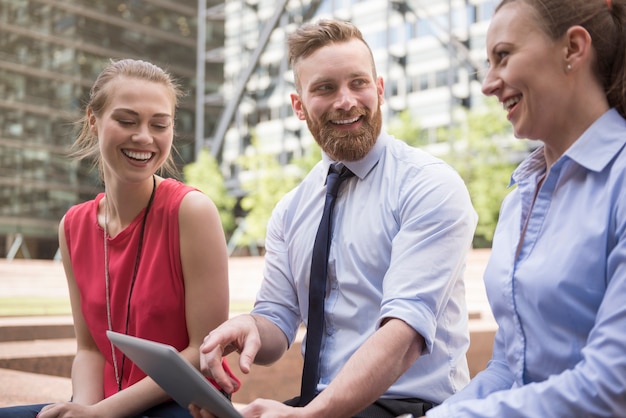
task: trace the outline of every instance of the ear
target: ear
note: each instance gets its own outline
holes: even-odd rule
[[[592,57],[592,42],[591,37],[587,30],[581,26],[571,26],[568,30],[565,35],[564,39],[566,43],[565,48],[565,62],[570,65],[574,69],[580,66],[584,62],[589,62]]]
[[[88,107],[86,113],[87,119],[89,126],[90,133],[97,137],[97,132],[96,117],[91,108],[89,107]]]
[[[379,98],[379,103],[382,105],[384,102],[384,82],[383,78],[379,76],[376,81],[377,91]]]
[[[302,101],[301,97],[297,94],[293,93],[290,95],[292,107],[295,114],[300,120],[305,120],[305,116],[304,114]]]

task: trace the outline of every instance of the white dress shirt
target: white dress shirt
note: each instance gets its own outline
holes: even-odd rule
[[[357,349],[374,333],[384,318],[400,318],[425,338],[425,352],[385,393],[386,398],[419,398],[439,403],[467,384],[469,375],[465,354],[469,341],[463,276],[467,252],[470,248],[477,219],[466,188],[460,176],[447,164],[382,132],[375,146],[364,159],[354,162],[342,162],[356,175],[341,184],[334,210],[332,240],[329,256],[327,294],[325,306],[326,327],[321,349],[319,390],[323,390]],[[312,250],[324,204],[326,174],[332,161],[324,154],[322,159],[299,185],[278,203],[269,222],[267,233],[264,278],[253,313],[265,316],[277,325],[292,343],[301,322],[307,323],[309,280]]]

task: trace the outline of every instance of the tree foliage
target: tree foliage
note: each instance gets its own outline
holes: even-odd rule
[[[197,188],[210,197],[217,207],[219,212],[223,228],[227,236],[231,234],[235,228],[234,207],[236,203],[235,197],[229,195],[222,175],[215,159],[208,150],[204,149],[200,152],[195,162],[188,164],[183,167],[184,182],[188,185]]]
[[[462,128],[457,128],[453,134],[456,139],[457,146],[448,156],[444,157],[451,165],[457,169],[467,185],[474,207],[478,214],[479,219],[474,238],[474,247],[490,247],[498,220],[500,207],[503,199],[511,190],[509,186],[511,174],[520,161],[527,153],[528,143],[515,139],[512,134],[511,126],[504,116],[504,112],[491,100],[488,107],[481,111],[471,111],[467,112],[466,122]]]
[[[419,147],[427,145],[428,139],[423,129],[421,129],[420,125],[407,108],[399,113],[397,117],[389,121],[388,131],[395,137],[403,140],[409,145],[416,147]]]
[[[317,153],[312,150],[297,160],[292,160],[287,167],[281,167],[276,155],[264,152],[260,149],[256,135],[252,135],[252,143],[249,152],[239,158],[238,162],[246,173],[242,179],[241,185],[246,194],[241,201],[241,207],[247,212],[241,234],[237,240],[237,246],[246,246],[257,244],[261,246],[266,234],[267,223],[275,206],[282,197],[300,182],[316,162],[320,160],[319,147]]]

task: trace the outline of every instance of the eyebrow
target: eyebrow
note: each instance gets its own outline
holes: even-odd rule
[[[504,40],[501,40],[494,44],[488,51],[493,52],[500,47],[510,48],[512,44],[512,42]]]
[[[135,116],[139,116],[139,113],[131,109],[123,108],[117,108],[113,109],[114,114],[116,112],[121,112],[130,114]],[[171,118],[172,116],[168,113],[157,113],[150,116],[153,117],[164,117]]]
[[[323,77],[321,78],[312,80],[310,85],[316,85],[331,82],[335,82],[339,78],[333,77]],[[350,79],[360,78],[367,77],[371,77],[371,73],[364,71],[361,71],[357,72],[353,72],[347,75],[345,78]],[[340,77],[343,79],[344,77]]]

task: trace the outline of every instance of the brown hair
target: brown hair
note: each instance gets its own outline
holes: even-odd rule
[[[301,26],[293,33],[288,38],[287,44],[289,57],[289,61],[294,71],[294,75],[296,90],[300,93],[300,84],[296,65],[301,58],[305,58],[309,56],[319,49],[334,43],[340,43],[347,42],[353,39],[358,39],[366,45],[370,53],[372,60],[372,67],[373,77],[376,78],[376,71],[372,52],[359,29],[353,23],[341,21],[323,19],[313,23],[307,23]]]
[[[182,95],[180,87],[170,74],[154,64],[145,61],[132,59],[123,59],[116,61],[112,60],[98,76],[91,89],[89,99],[86,105],[84,115],[77,123],[80,127],[77,137],[71,148],[71,156],[80,160],[88,158],[93,160],[98,169],[101,180],[103,179],[101,156],[99,150],[98,138],[90,132],[88,113],[89,108],[96,117],[100,117],[109,104],[112,93],[110,89],[111,82],[121,78],[145,80],[163,85],[169,90],[173,102],[172,118],[179,100]],[[176,168],[172,154],[172,152],[158,172],[175,172]]]
[[[596,56],[595,73],[598,79],[604,87],[610,106],[616,108],[622,116],[626,118],[626,6],[622,0],[504,0],[496,7],[496,13],[503,5],[516,1],[522,2],[530,6],[535,12],[538,19],[538,27],[552,39],[556,40],[563,36],[570,27],[578,25],[586,29],[591,36],[593,48]]]

